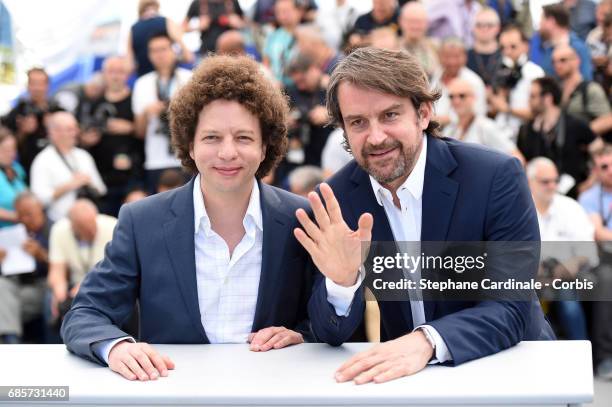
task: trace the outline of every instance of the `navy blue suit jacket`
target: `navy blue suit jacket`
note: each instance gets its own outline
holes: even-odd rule
[[[427,156],[422,201],[422,218],[421,241],[540,241],[537,217],[524,172],[517,160],[474,144],[465,143],[449,139],[428,136]],[[554,335],[537,301],[481,301],[433,300],[424,302],[427,324],[433,326],[443,338],[452,356],[454,365],[498,352],[523,340],[554,339]],[[344,219],[354,231],[360,216],[367,211],[374,216],[372,241],[394,241],[393,235],[384,209],[376,200],[368,174],[353,161],[328,180],[339,202]],[[363,300],[363,285],[357,292],[348,317],[337,316],[332,306],[328,303],[324,278],[318,276],[308,308],[313,331],[317,339],[337,346],[347,340],[362,320],[365,304]],[[393,339],[411,332],[413,328],[409,301],[379,301],[381,316],[381,341]]]
[[[158,344],[205,344],[210,342],[202,325],[197,294],[194,237],[193,180],[184,186],[122,207],[112,241],[107,245],[104,258],[85,278],[70,310],[65,317],[61,330],[62,337],[69,350],[94,362],[103,363],[92,350],[92,345],[102,341],[127,336],[119,327],[128,319],[138,298],[140,309],[140,341]],[[307,315],[307,305],[313,282],[313,268],[309,256],[293,236],[293,230],[298,224],[294,213],[299,207],[309,210],[308,202],[301,197],[259,182],[263,225],[262,264],[258,295],[252,331],[271,326],[283,326],[303,333],[306,339],[310,333]]]

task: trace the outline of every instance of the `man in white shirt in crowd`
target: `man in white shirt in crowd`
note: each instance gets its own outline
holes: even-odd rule
[[[74,203],[78,196],[87,196],[94,199],[103,196],[107,191],[92,157],[87,151],[76,147],[79,130],[78,123],[72,114],[67,112],[57,112],[52,115],[49,121],[49,136],[51,144],[41,151],[34,160],[31,169],[31,190],[47,208],[47,214],[51,221],[56,222],[65,216]]]
[[[180,169],[180,163],[172,149],[167,114],[169,100],[176,91],[188,81],[192,73],[188,70],[177,66],[177,57],[172,47],[174,42],[167,35],[159,34],[151,37],[148,43],[149,58],[154,66],[155,70],[139,78],[135,83],[132,98],[132,107],[135,117],[136,136],[145,139],[145,185],[150,193],[154,193],[159,177],[164,170],[171,168]]]
[[[594,229],[584,209],[572,198],[557,193],[557,187],[559,180],[559,174],[553,161],[545,157],[537,157],[529,162],[526,167],[526,172],[537,213],[542,243],[541,252],[541,258],[549,264],[555,264],[555,268],[546,271],[552,273],[543,278],[559,278],[565,280],[575,279],[580,270],[596,267],[599,263],[597,247],[594,243]],[[562,291],[558,293],[551,305],[556,314],[565,338],[571,340],[588,340],[585,313],[579,301],[563,299],[569,294],[569,298],[574,298],[575,292]]]
[[[475,97],[475,111],[477,115],[484,115],[487,113],[486,94],[486,90],[483,80],[474,72],[466,67],[467,59],[467,54],[466,49],[463,43],[459,38],[451,37],[444,40],[440,46],[439,55],[442,69],[432,78],[432,87],[441,89],[441,97],[434,104],[435,115],[435,120],[443,126],[449,123],[452,117],[452,112],[448,89],[448,85],[455,79],[460,78],[469,82],[473,89]]]
[[[359,2],[348,0],[331,0],[333,1],[319,2],[316,16],[315,23],[321,30],[323,37],[329,46],[336,50],[341,50],[346,35],[352,28],[356,20],[359,16],[359,12],[357,8]]]
[[[612,269],[610,265],[612,257],[612,226],[610,222],[612,215],[612,146],[607,144],[592,153],[592,168],[598,182],[580,195],[579,202],[588,214],[595,229],[595,240],[599,243],[601,248],[600,255],[602,264],[597,271],[599,282],[612,290]],[[592,337],[595,359],[597,363],[597,375],[608,380],[612,378],[612,325],[610,321],[612,317],[612,303],[608,301],[599,301],[594,303],[593,318],[593,333]]]
[[[475,97],[471,85],[468,81],[460,79],[455,79],[449,84],[448,88],[449,96],[454,114],[452,120],[443,130],[443,136],[455,138],[467,142],[475,143],[484,145],[508,154],[513,155],[522,160],[522,156],[515,144],[501,135],[498,127],[494,121],[485,116],[478,116],[475,112]]]
[[[51,311],[54,318],[58,317],[60,304],[70,301],[76,296],[81,282],[87,273],[103,258],[105,246],[111,239],[116,222],[116,218],[99,213],[96,207],[90,200],[80,199],[74,203],[69,212],[68,216],[55,223],[51,228],[49,244],[49,271],[47,281],[52,293]]]
[[[529,41],[519,27],[514,25],[507,25],[501,32],[499,41],[502,54],[502,66],[497,73],[493,86],[488,93],[488,100],[490,109],[495,115],[495,120],[499,128],[508,139],[516,143],[519,129],[522,123],[531,118],[531,111],[529,107],[529,95],[531,83],[534,79],[545,76],[543,69],[534,63],[528,60]]]

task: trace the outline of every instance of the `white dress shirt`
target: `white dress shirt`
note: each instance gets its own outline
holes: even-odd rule
[[[591,267],[598,266],[599,260],[596,243],[588,244],[594,241],[594,227],[582,206],[572,198],[556,193],[546,213],[537,212],[539,226],[542,244],[541,249],[541,258],[553,257],[562,262],[578,256],[586,258]],[[572,242],[567,244],[553,244],[548,242],[558,242],[560,241]]]
[[[210,219],[207,214],[200,185],[200,175],[196,176],[193,190],[194,222],[195,230],[194,237],[198,301],[202,324],[210,343],[246,343],[248,336],[251,332],[255,314],[261,271],[263,235],[263,224],[258,183],[253,179],[253,187],[246,213],[243,219],[245,234],[230,256],[228,245],[211,227]],[[93,350],[108,364],[108,355],[115,344],[124,340],[135,342],[130,336],[107,341]]]
[[[424,181],[427,151],[427,137],[424,135],[422,149],[414,169],[403,184],[398,188],[397,193],[401,208],[397,208],[394,204],[391,192],[378,183],[374,178],[370,176],[370,181],[379,205],[383,206],[389,222],[395,241],[400,242],[419,242],[421,238],[422,210],[422,196]],[[423,300],[411,300],[410,303],[414,329],[424,328],[435,343],[435,357],[430,363],[440,363],[453,359],[443,339],[436,329],[426,323]],[[326,286],[328,294],[328,300],[334,307],[338,316],[347,316],[356,291],[363,279],[363,273],[361,273],[356,284],[350,287],[343,287],[326,278]],[[421,278],[419,270],[413,278]]]
[[[245,234],[230,257],[229,249],[225,241],[211,227],[210,220],[207,214],[200,188],[200,176],[197,175],[194,186],[195,253],[198,299],[202,323],[210,343],[246,343],[252,328],[257,300],[261,270],[263,233],[260,200],[260,193],[257,182],[253,181],[253,189],[243,223]]]
[[[498,127],[495,121],[485,116],[475,116],[463,136],[461,140],[465,142],[480,144],[497,150],[510,155],[516,148],[515,144],[502,134],[502,129]],[[461,135],[461,131],[459,127],[459,120],[457,116],[456,120],[453,118],[449,124],[443,128],[442,135],[446,137],[458,139]]]
[[[30,176],[32,192],[36,195],[47,208],[48,217],[55,222],[66,216],[77,198],[77,190],[69,191],[54,200],[53,195],[55,190],[60,186],[72,180],[76,171],[90,176],[89,186],[93,188],[101,195],[106,194],[107,189],[90,154],[85,150],[75,147],[68,153],[64,155],[66,162],[62,159],[57,149],[52,145],[48,145],[35,158],[32,164]]]
[[[484,83],[480,77],[473,71],[466,67],[462,67],[459,72],[457,78],[466,81],[471,84],[475,99],[474,110],[475,114],[485,116],[487,113],[486,88]],[[453,111],[451,103],[448,89],[442,81],[442,70],[438,70],[432,79],[432,88],[439,88],[441,92],[441,96],[434,104],[434,109],[435,115],[442,116],[448,116],[452,119],[456,118],[456,113]]]

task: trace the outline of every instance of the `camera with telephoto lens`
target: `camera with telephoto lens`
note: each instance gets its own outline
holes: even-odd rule
[[[512,67],[509,67],[505,65],[501,65],[495,76],[493,80],[493,89],[505,89],[510,90],[515,87],[522,77],[521,67],[516,65]]]
[[[25,116],[31,116],[29,115],[39,116],[45,113],[42,109],[30,101],[26,101],[23,105],[21,110],[20,115]]]
[[[295,120],[296,124],[295,128],[290,129],[288,134],[289,138],[296,138],[300,140],[302,145],[307,145],[310,143],[311,133],[311,124],[308,115],[310,111],[306,111],[302,108],[298,107],[290,112],[290,116]]]
[[[158,117],[159,121],[159,125],[157,129],[157,133],[170,137],[169,116],[168,110],[169,106],[169,100],[160,100],[164,103],[164,107]]]

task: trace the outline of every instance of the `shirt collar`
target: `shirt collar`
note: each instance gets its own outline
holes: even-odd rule
[[[198,233],[201,225],[205,227],[205,231],[208,236],[212,232],[210,224],[210,220],[207,214],[201,189],[201,176],[199,173],[194,180],[193,195],[195,233]],[[249,226],[254,224],[261,232],[263,229],[263,224],[260,200],[260,192],[258,184],[254,179],[248,206],[243,220],[243,224],[247,233],[253,229]]]
[[[412,195],[414,199],[419,200],[422,196],[424,181],[427,151],[427,135],[423,134],[422,148],[415,166],[410,174],[401,186],[399,187],[397,192],[399,197],[402,191],[407,191]],[[370,174],[369,178],[377,201],[379,205],[383,206],[383,202],[382,200],[385,196],[392,201],[391,192],[385,188],[375,179]]]

